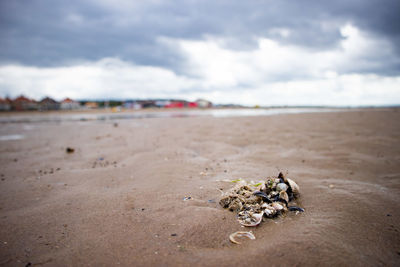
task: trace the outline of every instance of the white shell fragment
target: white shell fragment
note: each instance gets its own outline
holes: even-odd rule
[[[281,206],[281,204],[277,202],[274,202],[271,204],[274,209],[278,212],[283,210],[284,208],[282,204]]]
[[[247,218],[245,219],[240,219],[238,220],[241,225],[248,227],[253,227],[259,225],[261,223],[263,216],[264,213],[262,211],[261,213],[257,213],[253,214]]]
[[[285,191],[289,188],[288,187],[285,183],[279,183],[278,185],[277,183],[276,189],[279,193],[281,191]]]
[[[229,237],[230,241],[235,244],[242,244],[234,239],[237,237],[246,237],[252,240],[254,240],[256,239],[254,235],[250,230],[250,232],[244,231],[237,231],[239,232],[232,233]]]
[[[274,209],[271,205],[267,205],[264,210],[264,214],[268,217],[273,217],[276,213],[275,207]]]

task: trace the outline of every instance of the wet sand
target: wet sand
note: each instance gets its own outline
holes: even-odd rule
[[[24,266],[28,263],[40,266],[140,266],[158,265],[179,266],[251,266],[305,266],[326,265],[365,266],[399,266],[400,259],[400,109],[378,109],[347,112],[278,115],[272,116],[228,118],[197,117],[179,118],[161,118],[109,121],[6,123],[1,124],[0,135],[24,135],[22,140],[0,140],[0,266]],[[236,245],[229,242],[228,235],[243,229],[235,219],[235,215],[219,206],[220,189],[227,191],[233,184],[222,180],[239,178],[254,180],[278,174],[280,170],[285,172],[300,185],[301,195],[298,204],[306,209],[305,213],[288,215],[264,222],[252,230],[257,239]],[[70,154],[64,152],[67,147],[75,148],[75,152]],[[183,201],[189,195],[192,199]]]

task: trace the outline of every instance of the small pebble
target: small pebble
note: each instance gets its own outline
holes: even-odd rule
[[[171,236],[178,236],[176,235],[178,234],[175,233],[171,234]]]

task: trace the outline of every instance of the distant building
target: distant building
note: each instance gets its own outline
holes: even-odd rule
[[[12,109],[18,111],[32,110],[36,110],[38,109],[38,105],[37,102],[22,95],[12,101],[11,106]]]
[[[11,105],[9,100],[7,99],[0,98],[0,111],[9,111],[11,109]]]
[[[84,104],[85,108],[92,109],[97,109],[98,107],[98,103],[96,102],[87,102]]]
[[[155,102],[155,100],[138,100],[140,101],[136,101],[144,108],[156,108],[157,106]]]
[[[40,111],[41,110],[58,110],[60,107],[60,103],[51,98],[47,97],[46,97],[43,99],[38,103]]]
[[[199,108],[208,108],[212,107],[212,102],[209,101],[204,99],[199,99],[197,100],[196,101],[196,102]]]
[[[136,101],[125,101],[123,105],[124,108],[127,109],[135,109],[135,110],[143,108],[142,107],[142,105]]]
[[[166,106],[171,104],[171,101],[167,100],[157,100],[156,102],[155,100],[155,105],[160,108],[162,108],[166,107]]]
[[[165,108],[183,108],[184,106],[184,102],[182,101],[172,101],[167,105],[165,105]]]
[[[67,98],[62,101],[61,100],[60,108],[63,110],[72,110],[81,108],[81,107],[80,103],[69,98]]]
[[[189,102],[187,105],[188,108],[197,108],[198,107],[198,103],[196,102]]]

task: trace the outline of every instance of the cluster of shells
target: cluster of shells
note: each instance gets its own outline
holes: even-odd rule
[[[288,211],[293,211],[302,212],[305,210],[296,206],[291,206],[290,202],[299,196],[299,186],[291,179],[287,178],[280,172],[277,178],[270,178],[255,185],[246,182],[242,180],[237,183],[234,187],[223,195],[219,203],[222,207],[238,213],[238,219],[239,223],[245,226],[255,226],[261,223],[263,217],[271,218]]]

